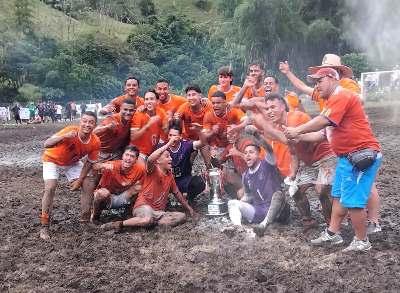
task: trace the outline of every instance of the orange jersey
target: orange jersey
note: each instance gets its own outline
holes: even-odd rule
[[[289,107],[289,112],[292,112],[297,110],[300,104],[300,101],[297,95],[289,94],[285,96],[285,98]]]
[[[98,135],[101,142],[101,151],[107,153],[111,153],[119,150],[125,147],[129,142],[130,129],[131,125],[131,121],[127,121],[124,125],[121,120],[121,114],[117,113],[107,117],[101,123],[102,126],[108,125],[113,122],[117,125],[115,128],[110,128],[106,129],[103,133]]]
[[[121,112],[120,111],[120,108],[124,100],[131,97],[126,95],[122,95],[115,98],[108,104],[105,107],[110,109],[110,112],[117,113]],[[136,110],[139,106],[144,105],[144,101],[142,97],[138,96],[137,95],[135,99],[133,99],[135,102],[135,108]],[[116,109],[113,111],[111,111],[112,108]]]
[[[361,101],[357,95],[345,89],[338,87],[328,100],[325,108],[320,115],[324,116],[333,124],[331,136],[331,145],[334,152],[339,156],[343,156],[355,151],[370,148],[380,152],[381,147],[373,133],[362,106]]]
[[[199,111],[195,113],[190,109],[190,105],[189,102],[186,102],[180,106],[176,112],[181,114],[181,119],[183,123],[183,137],[186,139],[197,140],[199,139],[198,134],[194,131],[190,129],[192,125],[192,123],[197,123],[201,125],[203,125],[203,121],[205,113],[208,111],[212,111],[212,107],[211,103],[207,101],[207,103],[203,104],[201,104],[200,109]]]
[[[213,110],[207,112],[204,116],[203,125],[203,129],[208,130],[212,130],[214,125],[218,125],[219,127],[218,133],[213,135],[210,140],[210,146],[225,147],[229,144],[228,143],[226,135],[227,133],[227,126],[231,124],[239,124],[241,119],[245,114],[241,111],[235,108],[233,108],[224,115],[225,116],[220,117],[216,116]]]
[[[168,114],[169,111],[172,114],[174,114],[179,107],[186,102],[187,102],[187,99],[184,97],[176,95],[170,95],[169,101],[167,103],[163,103],[159,102],[158,107],[162,109]]]
[[[226,101],[229,102],[233,100],[238,92],[240,91],[240,87],[233,85],[231,85],[229,91],[227,92],[222,91],[226,96]],[[208,93],[208,97],[211,101],[211,95],[217,91],[221,91],[220,90],[218,85],[212,85],[209,90]]]
[[[151,206],[154,210],[159,211],[163,211],[166,209],[168,198],[170,192],[176,193],[178,192],[178,188],[175,182],[174,176],[171,172],[163,173],[156,164],[151,172],[147,172],[142,188],[142,190],[139,194],[134,206],[135,209],[143,205],[147,205]]]
[[[121,174],[121,168],[122,160],[117,160],[115,161],[109,161],[105,163],[112,166],[111,170],[107,169],[103,170],[101,179],[99,183],[98,188],[106,188],[110,193],[114,194],[118,194],[124,192],[132,186],[137,182],[143,180],[146,173],[144,164],[139,163],[135,163],[129,171],[125,174]]]
[[[243,97],[249,99],[253,98],[254,97],[252,88],[248,88],[245,92]],[[265,97],[266,93],[265,94],[265,90],[263,86],[261,86],[261,87],[257,89],[257,97]]]
[[[96,135],[92,133],[87,143],[83,143],[79,137],[79,136],[72,138],[65,138],[55,146],[50,148],[46,148],[42,157],[43,162],[52,162],[60,166],[69,166],[77,162],[82,158],[88,155],[88,160],[91,162],[98,160],[99,153],[101,144],[99,139]],[[80,126],[68,126],[54,135],[56,136],[61,136],[69,132],[74,130],[78,132]]]
[[[305,164],[309,166],[327,156],[335,156],[330,146],[329,142],[325,140],[321,142],[299,142],[294,145],[296,154],[298,158],[304,162]],[[287,113],[287,127],[297,127],[301,125],[306,123],[311,120],[311,117],[305,113],[299,111],[291,112]]]
[[[151,153],[155,147],[159,142],[161,134],[164,133],[163,128],[167,125],[168,121],[166,113],[162,109],[156,108],[156,115],[161,118],[159,122],[152,125],[150,127],[142,136],[135,140],[131,140],[129,144],[134,145],[138,148],[141,153],[147,156],[151,154]],[[146,112],[136,112],[132,118],[131,127],[131,132],[136,131],[142,128],[149,121],[150,117]]]
[[[339,80],[339,86],[348,90],[358,95],[361,93],[361,89],[358,83],[355,81],[351,79],[347,78],[343,78]],[[327,103],[326,100],[321,97],[316,89],[314,89],[314,91],[312,95],[312,100],[316,101],[319,105],[320,111],[322,111]]]
[[[290,176],[291,156],[289,146],[283,143],[278,140],[269,140],[269,142],[273,150],[274,155],[276,159],[277,166],[279,170],[281,175],[284,177]]]

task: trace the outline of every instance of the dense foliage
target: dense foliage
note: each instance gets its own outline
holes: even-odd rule
[[[321,62],[322,55],[327,52],[345,55],[344,61],[356,67],[356,73],[369,68],[364,56],[354,51],[346,41],[341,21],[346,13],[342,0],[247,0],[191,1],[192,8],[214,14],[212,23],[201,24],[181,11],[163,11],[151,0],[112,1],[108,0],[42,0],[46,5],[63,12],[66,17],[83,21],[87,13],[97,13],[131,25],[131,32],[126,39],[115,38],[100,32],[76,33],[72,39],[53,39],[35,31],[33,23],[35,19],[29,1],[21,0],[13,2],[14,23],[9,30],[0,31],[0,102],[21,101],[44,99],[63,101],[70,99],[78,100],[109,99],[121,93],[123,80],[129,75],[140,77],[142,90],[153,85],[159,77],[169,78],[175,92],[181,92],[189,83],[198,83],[205,92],[216,79],[217,67],[224,65],[232,65],[236,74],[236,83],[240,83],[244,77],[247,64],[256,59],[265,63],[268,71],[276,72],[278,60],[289,60],[295,70]]]

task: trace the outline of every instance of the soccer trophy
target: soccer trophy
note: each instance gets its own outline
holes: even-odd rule
[[[210,216],[222,216],[227,214],[228,212],[227,203],[221,198],[222,194],[222,192],[221,171],[217,168],[211,168],[213,169],[209,169],[209,178],[211,186],[210,192],[211,198],[211,200],[208,205],[208,211],[207,215]]]

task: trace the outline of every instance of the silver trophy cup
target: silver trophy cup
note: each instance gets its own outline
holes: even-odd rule
[[[209,177],[211,186],[210,190],[210,194],[211,200],[208,205],[208,211],[207,215],[210,216],[222,216],[227,214],[228,212],[227,204],[222,198],[221,200],[222,192],[221,171],[217,168],[211,168],[213,169],[209,169]]]

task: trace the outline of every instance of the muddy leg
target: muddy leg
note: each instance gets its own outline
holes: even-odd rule
[[[49,230],[50,221],[50,217],[53,207],[53,203],[57,184],[57,180],[55,179],[47,179],[49,180],[44,180],[45,188],[44,193],[42,199],[42,210],[40,218],[41,224],[40,234],[40,238],[44,240],[48,240],[50,239]]]
[[[322,213],[324,217],[325,221],[328,225],[329,226],[330,221],[331,217],[332,209],[331,195],[330,197],[332,185],[317,185],[316,188],[317,194],[318,194],[322,209]]]
[[[170,227],[174,227],[186,221],[186,214],[181,212],[168,212],[158,221],[158,225],[166,228]]]
[[[300,213],[304,225],[307,226],[311,225],[315,223],[315,219],[313,218],[311,214],[310,205],[307,197],[306,194],[307,189],[312,185],[310,184],[306,184],[308,185],[300,185],[298,191],[294,194],[293,198]]]
[[[84,180],[82,184],[82,191],[80,200],[81,210],[80,223],[85,223],[90,221],[92,202],[93,202],[94,182],[92,177],[87,176]]]

